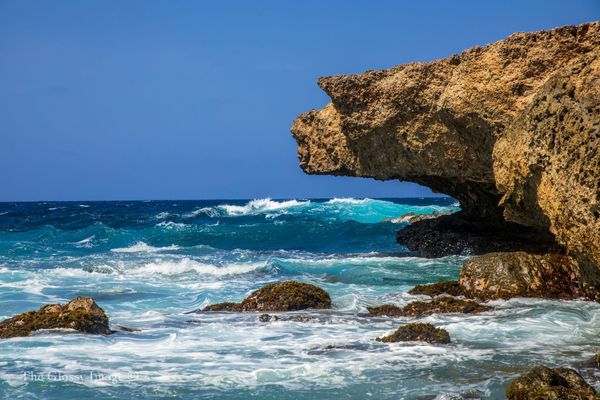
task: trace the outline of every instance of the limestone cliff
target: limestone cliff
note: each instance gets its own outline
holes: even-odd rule
[[[333,100],[325,108],[304,113],[294,121],[292,132],[297,142],[301,167],[308,173],[358,176],[417,182],[458,199],[464,211],[457,217],[444,217],[439,220],[457,220],[497,234],[500,230],[522,233],[521,237],[529,241],[543,240],[563,248],[577,260],[587,281],[600,281],[600,21],[531,33],[518,33],[498,42],[467,50],[460,54],[432,62],[400,65],[387,70],[320,78],[318,84]],[[422,221],[421,226],[430,226],[433,222]]]

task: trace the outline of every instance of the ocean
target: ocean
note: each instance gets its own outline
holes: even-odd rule
[[[367,316],[366,307],[388,303],[400,305],[425,297],[406,294],[415,285],[456,278],[468,255],[430,259],[415,257],[395,241],[395,233],[406,224],[388,221],[408,212],[427,213],[459,210],[458,204],[451,198],[398,199],[342,199],[234,200],[0,203],[0,319],[38,308],[43,304],[69,301],[79,295],[92,297],[106,312],[113,328],[120,325],[140,330],[104,336],[49,331],[28,337],[0,340],[0,398],[9,399],[250,399],[504,399],[504,386],[516,376],[541,363],[550,366],[570,366],[599,352],[600,304],[588,302],[523,299],[490,302],[496,310],[478,315],[435,315],[419,319],[447,330],[453,342],[447,346],[421,343],[379,343],[375,339],[414,319]],[[252,291],[272,282],[291,279],[318,285],[331,295],[334,309],[291,313],[315,317],[305,322],[287,320],[260,322],[258,313],[189,313],[212,303],[241,300]]]

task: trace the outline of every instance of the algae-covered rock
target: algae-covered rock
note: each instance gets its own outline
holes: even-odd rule
[[[545,366],[537,366],[525,375],[515,379],[509,385],[506,390],[506,396],[510,400],[598,400],[596,392],[575,370],[567,368],[556,368],[552,369]]]
[[[446,280],[435,283],[423,285],[417,285],[407,293],[414,295],[427,295],[433,297],[440,295],[445,294],[453,296],[460,296],[464,295],[464,292],[458,281],[454,280]]]
[[[583,297],[583,293],[580,285],[578,268],[570,257],[559,254],[531,254],[523,252],[512,252],[508,253],[492,253],[467,261],[460,272],[459,284],[464,289],[466,297],[472,297],[484,300],[501,299],[506,299],[514,297],[533,297],[559,299],[573,299]]]
[[[218,303],[207,306],[202,310],[204,311],[208,311],[217,312],[222,311],[237,312],[242,311],[242,307],[240,303],[230,302],[221,302],[223,303]]]
[[[402,309],[403,315],[413,317],[417,317],[434,314],[455,313],[476,314],[482,312],[493,310],[493,308],[489,306],[483,305],[471,300],[463,300],[447,296],[442,296],[428,302],[420,301],[415,301],[408,304]]]
[[[320,288],[314,285],[293,281],[275,282],[257,290],[240,303],[233,303],[229,302],[210,305],[204,308],[203,311],[242,311],[246,312],[253,311],[294,311],[312,308],[317,309],[326,309],[331,308],[331,299],[327,292]]]
[[[385,304],[379,306],[371,307],[367,307],[368,312],[372,316],[404,316],[403,310],[402,308],[392,304]]]
[[[397,316],[418,317],[434,314],[455,313],[476,314],[494,309],[489,306],[483,305],[471,300],[463,300],[448,296],[442,296],[430,301],[414,301],[401,308],[391,304],[386,304],[375,307],[366,307],[371,316],[380,316],[384,315],[393,317]]]
[[[376,339],[377,341],[384,342],[418,341],[424,341],[422,342],[445,344],[450,343],[450,337],[447,331],[439,328],[435,328],[432,324],[424,323],[410,323],[399,328],[393,334]]]
[[[75,299],[63,305],[59,304],[52,304],[43,306],[39,310],[27,312],[13,317],[0,322],[0,338],[7,338],[23,336],[27,336],[36,331],[47,329],[73,329],[81,332],[93,334],[111,334],[112,332],[109,327],[109,319],[101,308],[91,298],[79,296]]]

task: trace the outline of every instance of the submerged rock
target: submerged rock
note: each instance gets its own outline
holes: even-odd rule
[[[327,292],[320,288],[314,285],[293,281],[275,282],[257,290],[240,303],[235,303],[229,302],[210,305],[204,308],[203,311],[242,311],[246,312],[251,311],[294,311],[307,309],[311,308],[316,309],[327,309],[331,308],[331,299]]]
[[[512,252],[510,253],[491,253],[468,261],[463,267],[460,273],[459,283],[467,296],[484,300],[499,299],[506,299],[514,297],[534,297],[554,299],[572,299],[579,298],[584,295],[580,287],[579,272],[576,265],[570,257],[558,254],[530,254],[523,252]]]
[[[434,314],[453,313],[459,313],[476,314],[482,312],[493,310],[490,306],[483,305],[471,300],[463,300],[448,296],[442,296],[427,302],[423,301],[415,301],[408,304],[402,308],[391,304],[387,304],[376,307],[367,307],[369,314],[373,316],[398,316],[417,317]]]
[[[436,283],[423,285],[417,285],[407,293],[414,295],[427,295],[433,297],[445,294],[453,296],[460,296],[464,295],[464,291],[457,280],[445,280]]]
[[[380,342],[390,342],[413,341],[421,341],[434,344],[434,343],[445,344],[450,343],[450,337],[447,331],[439,328],[435,328],[432,324],[424,323],[410,323],[399,328],[393,334],[375,339]]]
[[[39,310],[27,312],[13,317],[0,322],[0,338],[7,338],[23,336],[27,336],[36,331],[48,329],[71,329],[86,333],[95,334],[111,334],[112,332],[109,327],[109,319],[101,308],[91,298],[79,296],[75,299],[63,305],[59,304],[52,304],[43,306]]]
[[[496,251],[550,252],[552,247],[564,248],[580,265],[582,285],[591,293],[600,294],[600,31],[600,21],[530,33],[516,33],[501,41],[473,48],[447,58],[425,63],[415,62],[384,70],[319,78],[318,84],[332,99],[322,110],[310,110],[296,118],[291,129],[298,146],[300,165],[306,173],[370,177],[382,180],[413,181],[460,200],[462,212],[414,223],[398,232],[398,240],[412,250],[434,257],[450,254],[479,254]]]
[[[493,307],[483,305],[471,300],[463,300],[447,296],[438,297],[429,302],[419,301],[412,302],[405,306],[402,311],[405,316],[417,317],[434,314],[451,313],[456,313],[475,314],[488,311],[493,310]]]
[[[399,316],[404,316],[403,310],[402,308],[392,304],[386,304],[378,306],[372,307],[367,307],[368,312],[372,316],[392,316],[390,317]]]
[[[287,316],[280,316],[268,314],[261,314],[259,317],[259,321],[262,322],[286,321],[297,322],[307,322],[311,321],[315,319],[314,317],[301,315]]]
[[[539,366],[534,368],[527,374],[513,380],[506,390],[506,396],[510,400],[596,400],[599,398],[596,394],[595,389],[586,382],[575,370],[567,368],[556,368],[552,369],[544,366]]]

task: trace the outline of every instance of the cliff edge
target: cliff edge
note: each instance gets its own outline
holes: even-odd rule
[[[476,254],[497,251],[557,252],[569,255],[578,271],[583,289],[596,298],[600,282],[600,21],[530,33],[516,33],[501,41],[467,50],[458,55],[427,63],[409,63],[386,70],[319,78],[318,84],[333,100],[321,110],[311,110],[297,117],[292,127],[302,169],[307,173],[370,177],[381,180],[395,179],[415,182],[458,199],[463,211],[455,215],[419,222],[400,232],[398,239],[411,249],[427,251],[429,242],[431,257],[473,249]],[[452,245],[433,251],[434,242],[441,240],[439,232],[451,232]],[[468,238],[456,245],[456,235]]]

